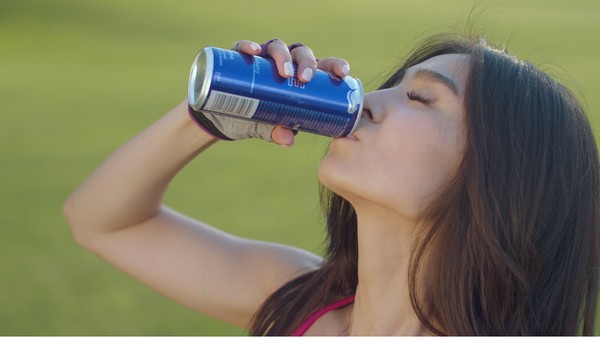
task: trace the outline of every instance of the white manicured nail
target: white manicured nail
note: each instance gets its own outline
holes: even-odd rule
[[[310,81],[311,80],[313,76],[313,72],[311,68],[305,68],[302,73],[302,80],[306,81]]]
[[[261,48],[259,44],[254,42],[250,44],[250,48],[254,51],[255,51],[255,52],[260,50]]]
[[[342,72],[347,75],[349,74],[350,70],[350,66],[346,64],[343,66],[342,67]]]
[[[290,77],[294,75],[294,71],[291,61],[290,63],[289,61],[284,63],[284,73],[285,75]]]

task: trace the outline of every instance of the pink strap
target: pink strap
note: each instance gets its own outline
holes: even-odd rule
[[[292,333],[292,336],[303,336],[306,332],[320,317],[329,312],[337,309],[347,305],[353,303],[355,299],[355,296],[351,296],[331,304],[325,306],[317,310],[309,316],[309,317],[297,330]]]

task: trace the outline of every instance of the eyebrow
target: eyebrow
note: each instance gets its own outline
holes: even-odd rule
[[[418,69],[413,76],[414,79],[421,79],[436,82],[446,87],[451,91],[458,97],[458,89],[455,83],[449,78],[442,74],[432,70],[426,69]]]

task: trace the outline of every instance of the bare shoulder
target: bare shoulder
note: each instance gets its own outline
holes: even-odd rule
[[[304,336],[348,336],[349,334],[350,321],[352,312],[354,308],[353,304],[348,306],[335,310],[329,312],[320,317],[304,334]]]

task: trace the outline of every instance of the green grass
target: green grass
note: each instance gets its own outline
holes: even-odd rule
[[[0,278],[0,335],[243,335],[243,330],[201,316],[176,304],[121,273],[75,245],[60,210],[66,197],[109,153],[185,97],[188,70],[196,50],[205,45],[228,47],[239,38],[263,41],[273,37],[309,44],[319,56],[342,56],[351,62],[353,74],[365,82],[367,89],[373,89],[410,46],[424,34],[448,30],[463,22],[474,1],[318,1],[288,2],[276,0],[260,1],[65,1],[2,0],[0,8]],[[171,186],[166,202],[186,213],[243,236],[287,243],[314,251],[321,251],[322,229],[315,171],[328,141],[322,137],[301,134],[294,149],[285,149],[257,141],[218,144],[184,170]],[[600,31],[600,1],[525,0],[521,1],[487,1],[487,12],[480,20],[495,41],[508,42],[509,50],[552,71],[585,98],[594,129],[599,132],[600,46],[595,42]],[[203,215],[197,215],[197,206],[216,206]],[[208,181],[198,178],[214,172]],[[203,191],[215,192],[203,197]]]

